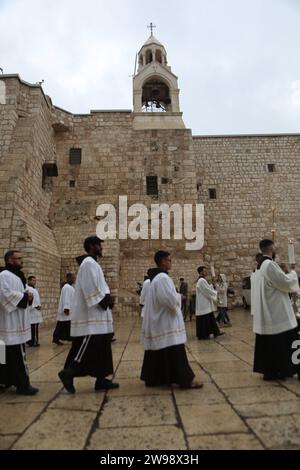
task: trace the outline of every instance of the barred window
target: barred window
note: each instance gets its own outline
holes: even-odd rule
[[[81,156],[82,152],[81,148],[70,148],[69,157],[69,161],[70,165],[77,165],[81,164]]]
[[[211,199],[215,199],[217,198],[216,189],[214,188],[210,188],[209,191],[209,198]]]
[[[269,164],[267,165],[268,169],[268,173],[269,172],[272,173],[270,172],[275,172],[275,164]]]
[[[146,189],[147,195],[157,195],[158,193],[158,180],[157,176],[147,176],[146,179]]]

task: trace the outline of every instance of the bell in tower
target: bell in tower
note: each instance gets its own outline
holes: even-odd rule
[[[179,93],[177,76],[173,74],[167,60],[167,54],[165,48],[153,35],[153,25],[150,23],[151,34],[138,53],[138,70],[133,79],[133,100],[134,114],[133,127],[136,129],[181,129],[185,128],[179,106]]]

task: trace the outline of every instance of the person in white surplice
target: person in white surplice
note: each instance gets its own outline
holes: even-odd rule
[[[295,278],[284,273],[280,267],[274,260],[276,255],[273,241],[268,239],[260,241],[260,248],[263,256],[258,266],[256,274],[255,283],[250,287],[254,289],[253,296],[256,298],[253,319],[253,330],[256,335],[255,346],[254,364],[253,371],[263,374],[264,380],[283,380],[297,373],[300,380],[300,364],[293,364],[293,346],[298,339],[297,327],[297,323],[290,298],[289,293],[297,292],[299,286],[295,284]]]
[[[26,291],[26,279],[21,269],[23,264],[21,253],[16,250],[10,250],[4,255],[5,267],[0,274],[0,339],[5,345],[6,360],[5,364],[0,364],[0,383],[7,388],[13,385],[16,386],[16,390],[17,394],[26,395],[34,395],[40,390],[30,385],[29,376],[25,353],[25,344],[31,337],[31,331],[28,307],[33,301],[33,294]]]
[[[180,304],[180,294],[177,293],[175,286],[168,273],[171,267],[171,261],[170,254],[165,251],[158,251],[154,258],[157,268],[149,270],[150,286],[145,305],[145,310],[142,327],[142,342],[145,350],[141,374],[141,378],[145,383],[146,386],[159,386],[176,384],[183,388],[200,388],[203,384],[195,381],[195,375],[188,362],[185,348],[186,336],[186,332]]]
[[[208,274],[206,266],[201,266],[197,269],[199,276],[196,286],[196,308],[195,312],[196,316],[196,335],[199,340],[209,339],[211,334],[213,334],[215,338],[223,334],[219,329],[214,316],[214,310],[216,310],[217,292],[208,282],[206,278]]]
[[[39,324],[43,322],[43,319],[41,311],[41,305],[39,293],[36,288],[36,284],[37,280],[35,276],[32,275],[28,277],[27,290],[33,294],[33,299],[32,306],[28,307],[31,326],[31,340],[27,342],[28,345],[34,347],[40,347],[39,340]]]
[[[105,377],[113,374],[113,364],[111,344],[111,339],[113,331],[113,322],[112,313],[113,301],[101,267],[97,261],[102,255],[102,240],[95,236],[90,236],[84,242],[84,249],[88,255],[82,257],[76,280],[74,298],[72,309],[71,326],[72,346],[65,363],[64,369],[57,374],[68,392],[74,394],[76,390],[73,383],[74,377],[91,376],[96,378],[95,391],[116,388],[120,386]]]
[[[57,318],[57,322],[56,327],[53,334],[53,340],[52,342],[58,345],[63,345],[62,340],[67,341],[71,341],[70,331],[71,327],[71,322],[72,308],[75,290],[73,286],[75,282],[75,275],[72,273],[68,273],[66,277],[66,282],[62,288],[60,298],[58,309]]]

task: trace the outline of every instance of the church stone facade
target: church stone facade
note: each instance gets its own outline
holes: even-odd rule
[[[116,313],[120,315],[137,315],[136,281],[142,281],[147,268],[153,266],[153,253],[160,248],[168,249],[172,253],[173,265],[171,274],[176,283],[181,276],[186,277],[192,291],[197,276],[196,269],[202,263],[214,265],[217,272],[225,272],[233,288],[240,289],[242,278],[251,272],[259,240],[263,237],[271,237],[272,223],[272,207],[275,207],[275,236],[282,260],[287,258],[288,237],[294,239],[297,258],[300,238],[300,135],[193,136],[191,130],[185,128],[180,108],[177,78],[168,64],[165,48],[152,34],[138,54],[138,68],[133,80],[133,110],[96,110],[86,114],[72,114],[54,105],[41,86],[26,83],[17,75],[1,75],[0,81],[0,257],[7,249],[16,247],[23,252],[25,274],[36,274],[43,303],[44,318],[51,320],[56,314],[61,282],[67,272],[77,270],[75,257],[83,253],[82,241],[87,236],[95,233],[98,220],[96,210],[99,204],[112,202],[117,208],[119,195],[128,195],[128,204],[142,203],[149,207],[153,203],[203,203],[205,210],[205,245],[200,251],[185,251],[185,240],[106,240],[102,264],[113,293],[117,299]]]

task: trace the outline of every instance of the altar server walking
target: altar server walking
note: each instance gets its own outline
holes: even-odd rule
[[[68,392],[73,394],[76,390],[73,383],[74,377],[91,376],[96,378],[95,390],[116,388],[120,386],[105,377],[113,374],[113,364],[111,344],[111,338],[113,331],[113,322],[112,313],[113,301],[101,267],[96,260],[102,256],[102,240],[95,236],[90,236],[84,242],[84,248],[87,254],[82,259],[76,279],[71,325],[72,346],[65,363],[64,369],[59,372],[59,377]]]
[[[75,290],[73,286],[75,282],[75,275],[72,273],[68,273],[66,277],[66,282],[62,288],[59,302],[56,327],[53,334],[53,343],[59,345],[63,345],[62,341],[70,341],[71,339],[70,331],[71,327],[71,320],[72,308],[74,297]]]
[[[36,287],[37,280],[35,276],[32,275],[28,277],[27,291],[33,293],[33,300],[32,304],[28,308],[31,327],[31,340],[27,342],[28,345],[34,347],[40,347],[39,340],[39,324],[43,322],[43,319],[41,311],[41,305],[40,296],[38,291]]]
[[[292,360],[294,341],[298,340],[297,327],[297,323],[289,295],[299,287],[295,285],[295,279],[284,273],[278,264],[274,261],[275,257],[275,252],[274,243],[270,240],[262,240],[259,245],[263,256],[258,266],[257,277],[253,287],[255,291],[254,295],[257,299],[254,312],[254,324],[253,328],[256,335],[254,363],[254,371],[263,374],[264,380],[283,380],[287,377],[290,377],[297,373],[300,380],[300,365],[294,364]]]
[[[185,349],[186,335],[185,327],[180,305],[180,296],[176,291],[175,285],[167,273],[171,267],[171,261],[170,254],[165,251],[158,251],[154,258],[157,268],[149,270],[150,286],[145,307],[142,329],[142,342],[145,350],[141,374],[141,378],[145,383],[146,386],[159,386],[176,384],[183,388],[199,388],[203,385],[196,381],[194,373],[189,365]]]
[[[24,395],[35,395],[38,391],[38,389],[30,385],[29,376],[25,353],[25,344],[31,337],[31,331],[29,313],[27,308],[29,303],[33,302],[33,294],[26,291],[26,279],[21,269],[23,264],[21,253],[16,250],[10,250],[4,255],[5,267],[0,274],[0,339],[5,345],[5,364],[0,364],[0,383],[6,387],[15,386],[17,394]]]
[[[204,339],[209,339],[211,334],[213,334],[215,338],[224,334],[220,332],[213,312],[216,310],[217,295],[218,295],[217,291],[210,285],[206,279],[208,274],[206,266],[201,266],[197,269],[199,276],[196,286],[196,335],[199,340]]]

